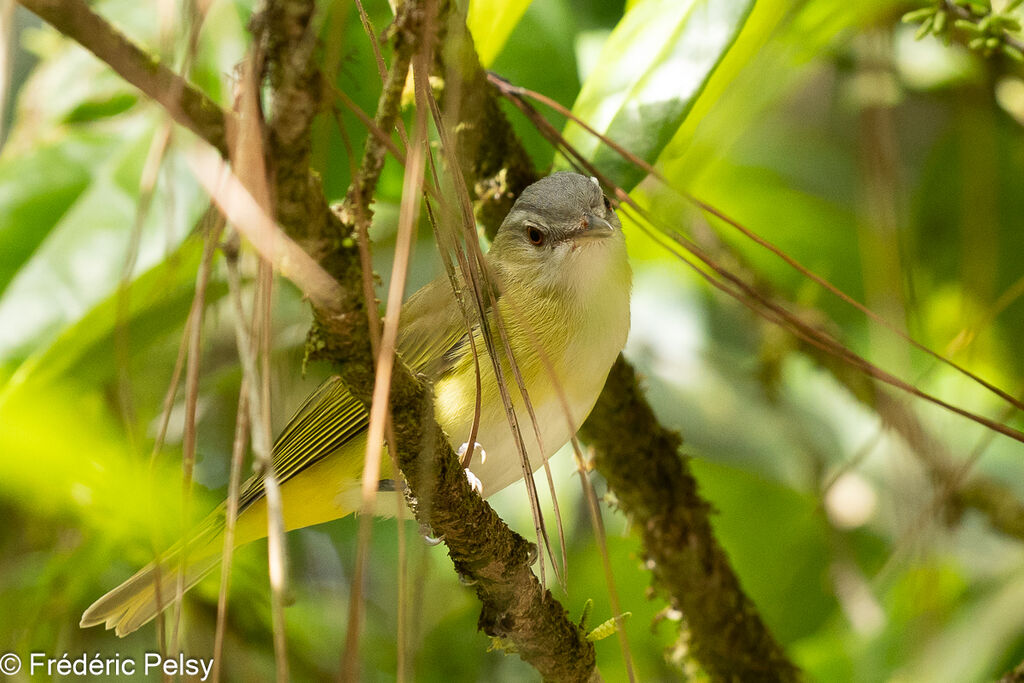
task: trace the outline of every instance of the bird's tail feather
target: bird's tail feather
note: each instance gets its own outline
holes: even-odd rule
[[[150,563],[126,581],[97,600],[84,612],[79,625],[84,628],[103,623],[108,630],[113,628],[119,637],[123,637],[147,623],[175,601],[178,581],[184,569],[184,592],[195,585],[220,564],[221,556],[217,540],[223,537],[208,525],[201,534],[189,541],[190,549],[183,569],[181,562],[181,547],[179,543],[160,559],[159,572],[156,563]]]

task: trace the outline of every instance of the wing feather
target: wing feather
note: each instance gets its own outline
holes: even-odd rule
[[[451,369],[458,357],[460,348],[468,343],[467,325],[447,278],[441,277],[416,292],[403,306],[401,327],[398,340],[399,353],[405,363],[413,372],[425,375],[434,382]]]
[[[277,438],[271,451],[275,475],[282,484],[338,450],[368,426],[368,414],[362,403],[352,395],[338,376],[331,376],[307,397]],[[447,278],[442,277],[420,289],[403,305],[402,324],[398,340],[399,354],[412,371],[436,380],[456,364],[461,350],[468,342],[467,327]],[[263,478],[257,474],[246,481],[240,493],[239,510],[243,510],[263,496]]]
[[[309,395],[279,435],[273,446],[273,463],[275,475],[282,484],[292,477],[333,453],[366,428],[368,417],[362,403],[352,396],[339,377],[331,376]],[[243,510],[264,495],[263,476],[255,475],[243,485],[239,500],[239,511]]]

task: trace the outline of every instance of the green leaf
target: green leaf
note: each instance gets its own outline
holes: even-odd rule
[[[531,3],[531,0],[471,0],[467,17],[467,25],[474,39],[475,45],[481,64],[486,68],[490,67],[504,46],[509,36]]]
[[[754,5],[751,0],[718,1],[702,0],[645,0],[634,5],[611,34],[591,75],[584,84],[573,108],[575,114],[640,158],[652,163],[684,120],[718,64],[734,42]],[[605,172],[612,181],[628,190],[646,174],[571,121],[565,131],[566,139]]]
[[[132,355],[145,354],[150,346],[183,325],[192,302],[196,273],[199,268],[203,246],[200,239],[193,237],[184,242],[177,251],[137,278],[126,291],[116,291],[82,317],[78,322],[66,328],[52,344],[29,357],[21,366],[4,391],[4,395],[30,385],[34,387],[52,383],[72,371],[78,380],[100,385],[114,375],[117,359],[113,352],[119,325],[123,325],[130,335]],[[227,292],[223,282],[212,282],[207,291],[206,304],[214,302]]]
[[[592,611],[594,603],[593,599],[588,599],[584,605],[579,622],[580,629],[586,629],[587,622]]]
[[[81,123],[114,116],[125,112],[137,103],[139,99],[138,94],[123,92],[95,99],[85,100],[75,107],[65,118],[66,123]]]
[[[75,323],[117,289],[122,279],[138,209],[129,177],[145,157],[155,126],[154,114],[126,118],[116,135],[106,135],[107,146],[98,145],[74,152],[90,172],[88,183],[76,196],[67,198],[59,216],[48,216],[52,224],[41,223],[30,216],[18,228],[25,236],[23,254],[9,266],[11,282],[0,297],[0,362],[8,372],[23,360],[49,345],[68,326]],[[198,189],[184,166],[175,162],[173,155],[167,161],[163,175],[175,188],[173,199],[158,194],[138,234],[136,269],[143,271],[165,256],[186,234],[203,205]],[[25,190],[26,201],[45,207],[51,189],[41,180]],[[49,233],[44,241],[33,237],[33,230]],[[57,168],[47,168],[44,173],[57,173]]]
[[[4,290],[22,266],[31,256],[91,182],[90,164],[107,153],[110,141],[94,135],[86,136],[69,136],[57,144],[37,148],[24,155],[0,161],[0,241],[4,246],[0,260],[0,293]]]

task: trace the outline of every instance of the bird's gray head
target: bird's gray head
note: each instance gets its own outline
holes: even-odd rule
[[[528,281],[546,288],[573,289],[601,278],[608,266],[622,266],[628,269],[621,224],[609,201],[602,192],[596,180],[571,172],[558,172],[535,182],[524,190],[503,222],[491,246],[490,261],[505,276],[521,282]]]

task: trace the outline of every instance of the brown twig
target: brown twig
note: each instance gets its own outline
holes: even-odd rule
[[[187,530],[190,524],[189,515],[193,482],[196,440],[196,414],[198,401],[203,315],[205,308],[207,286],[209,282],[213,259],[222,224],[215,223],[210,232],[206,235],[203,256],[197,276],[196,289],[188,319],[190,324],[186,333],[188,337],[188,351],[185,373],[185,406],[182,466],[182,507],[181,524],[182,530]],[[175,592],[175,610],[170,652],[178,651],[182,598],[185,588],[185,578],[189,546],[187,536],[183,542]]]
[[[226,624],[228,599],[230,584],[236,526],[238,514],[238,502],[243,461],[249,437],[248,394],[247,380],[243,378],[240,388],[237,407],[235,435],[233,440],[228,491],[225,510],[225,524],[217,614],[212,661],[213,668],[211,678],[212,683],[219,683]],[[237,251],[226,255],[229,260],[237,257]]]
[[[410,474],[409,485],[419,498],[433,501],[426,519],[436,533],[443,534],[457,570],[476,580],[475,590],[485,606],[479,623],[489,634],[512,639],[522,656],[548,678],[570,680],[588,679],[594,670],[594,650],[565,616],[564,610],[537,581],[528,565],[529,544],[506,528],[489,507],[473,494],[443,434],[432,421],[432,404],[425,389],[399,364],[394,378],[392,406],[403,470]],[[178,122],[192,129],[226,155],[225,121],[230,118],[195,89],[185,85],[178,100],[166,101],[176,77],[88,9],[80,0],[22,0],[25,5],[67,35],[79,41],[145,93],[166,107]],[[479,217],[486,226],[496,226],[519,190],[535,178],[527,156],[505,122],[501,135],[495,138],[486,123],[504,119],[477,63],[465,83],[466,101],[478,96],[477,107],[463,105],[459,111],[472,124],[459,132],[473,137],[458,144],[465,161],[463,172],[474,184]],[[310,179],[307,167],[301,181],[290,184],[305,198],[291,220],[282,220],[287,230],[345,286],[344,293],[358,292],[358,259],[336,246],[348,228],[327,209],[318,185]],[[359,296],[348,296],[337,307],[317,307],[319,357],[334,360],[355,394],[368,402],[372,376],[367,330],[359,331],[367,303]],[[402,40],[410,39],[418,3],[406,2],[395,25],[396,61],[403,54]],[[368,205],[380,168],[363,170],[353,187]],[[446,53],[445,60],[458,63],[475,56],[464,41],[456,58]],[[378,108],[378,114],[393,115],[398,107]],[[619,391],[613,378],[604,395]],[[676,457],[673,447],[664,452]],[[393,125],[379,126],[390,131]]]
[[[937,454],[933,457],[915,446],[914,451],[945,490],[944,498],[951,498],[954,506],[969,506],[978,510],[987,517],[994,528],[1010,536],[1024,538],[1024,506],[1003,485],[978,475],[971,482],[964,484],[966,469],[955,472],[947,457]],[[946,355],[938,353],[916,341],[904,332],[792,258],[778,247],[718,209],[687,193],[679,194],[708,214],[731,226],[756,243],[772,252],[796,270],[856,308],[873,320],[917,348],[1004,399],[1012,409],[996,424],[1003,424],[1022,404],[1021,399],[1009,394],[954,362]],[[829,350],[809,342],[805,332],[797,334],[807,342],[804,351],[817,358],[856,396],[880,412],[892,426],[912,444],[920,437],[920,424],[904,409],[895,410],[896,402],[880,393],[872,380],[878,374],[862,368],[866,363],[848,365],[832,362],[820,352]],[[560,104],[542,94],[514,85],[494,74],[488,74],[489,79],[503,95],[513,97],[525,96],[540,102],[573,120],[625,158],[638,165],[669,187],[669,183],[656,168],[631,153],[581,120]],[[1000,310],[1020,292],[1014,285],[993,308]],[[734,262],[743,261],[734,253],[729,253],[729,259]],[[1003,432],[996,427],[989,435]],[[762,283],[758,289],[766,290]]]
[[[83,0],[18,0],[21,4],[47,22],[63,34],[75,40],[108,65],[123,78],[166,109],[176,122],[191,130],[212,145],[223,155],[227,156],[228,138],[227,127],[231,117],[199,90],[188,84],[179,76],[133,42],[87,6]]]
[[[708,518],[710,507],[700,496],[695,481],[678,453],[679,437],[658,423],[638,388],[634,369],[621,356],[610,374],[605,388],[580,434],[595,448],[595,464],[617,495],[623,508],[640,522],[646,552],[650,559],[655,583],[673,605],[685,613],[689,627],[684,636],[689,654],[714,680],[797,680],[800,674],[773,637],[742,588],[725,555],[714,536]],[[625,433],[639,436],[626,442],[620,436]]]
[[[774,295],[759,284],[752,284],[737,273],[721,264],[716,255],[682,234],[661,224],[646,210],[637,204],[623,189],[613,185],[596,166],[568,144],[564,137],[527,102],[520,97],[517,89],[506,84],[501,91],[536,124],[540,132],[575,165],[596,176],[604,186],[613,188],[621,204],[625,204],[647,222],[691,254],[712,272],[705,271],[693,261],[661,242],[663,246],[683,260],[710,284],[750,307],[755,313],[781,325],[809,343],[858,369],[873,378],[980,424],[1020,442],[1024,442],[1023,432],[941,399],[918,388],[873,364],[849,349],[838,340],[802,320],[779,302]],[[708,213],[738,229],[750,238],[774,252],[803,274],[833,292],[909,342],[983,386],[1017,408],[1024,408],[1024,403],[939,354],[922,345],[823,279],[815,275],[748,229],[715,208],[689,195],[683,196]],[[584,126],[627,159],[644,167],[660,177],[654,168],[614,143],[589,126]],[[493,83],[506,83],[499,78],[492,77]]]

